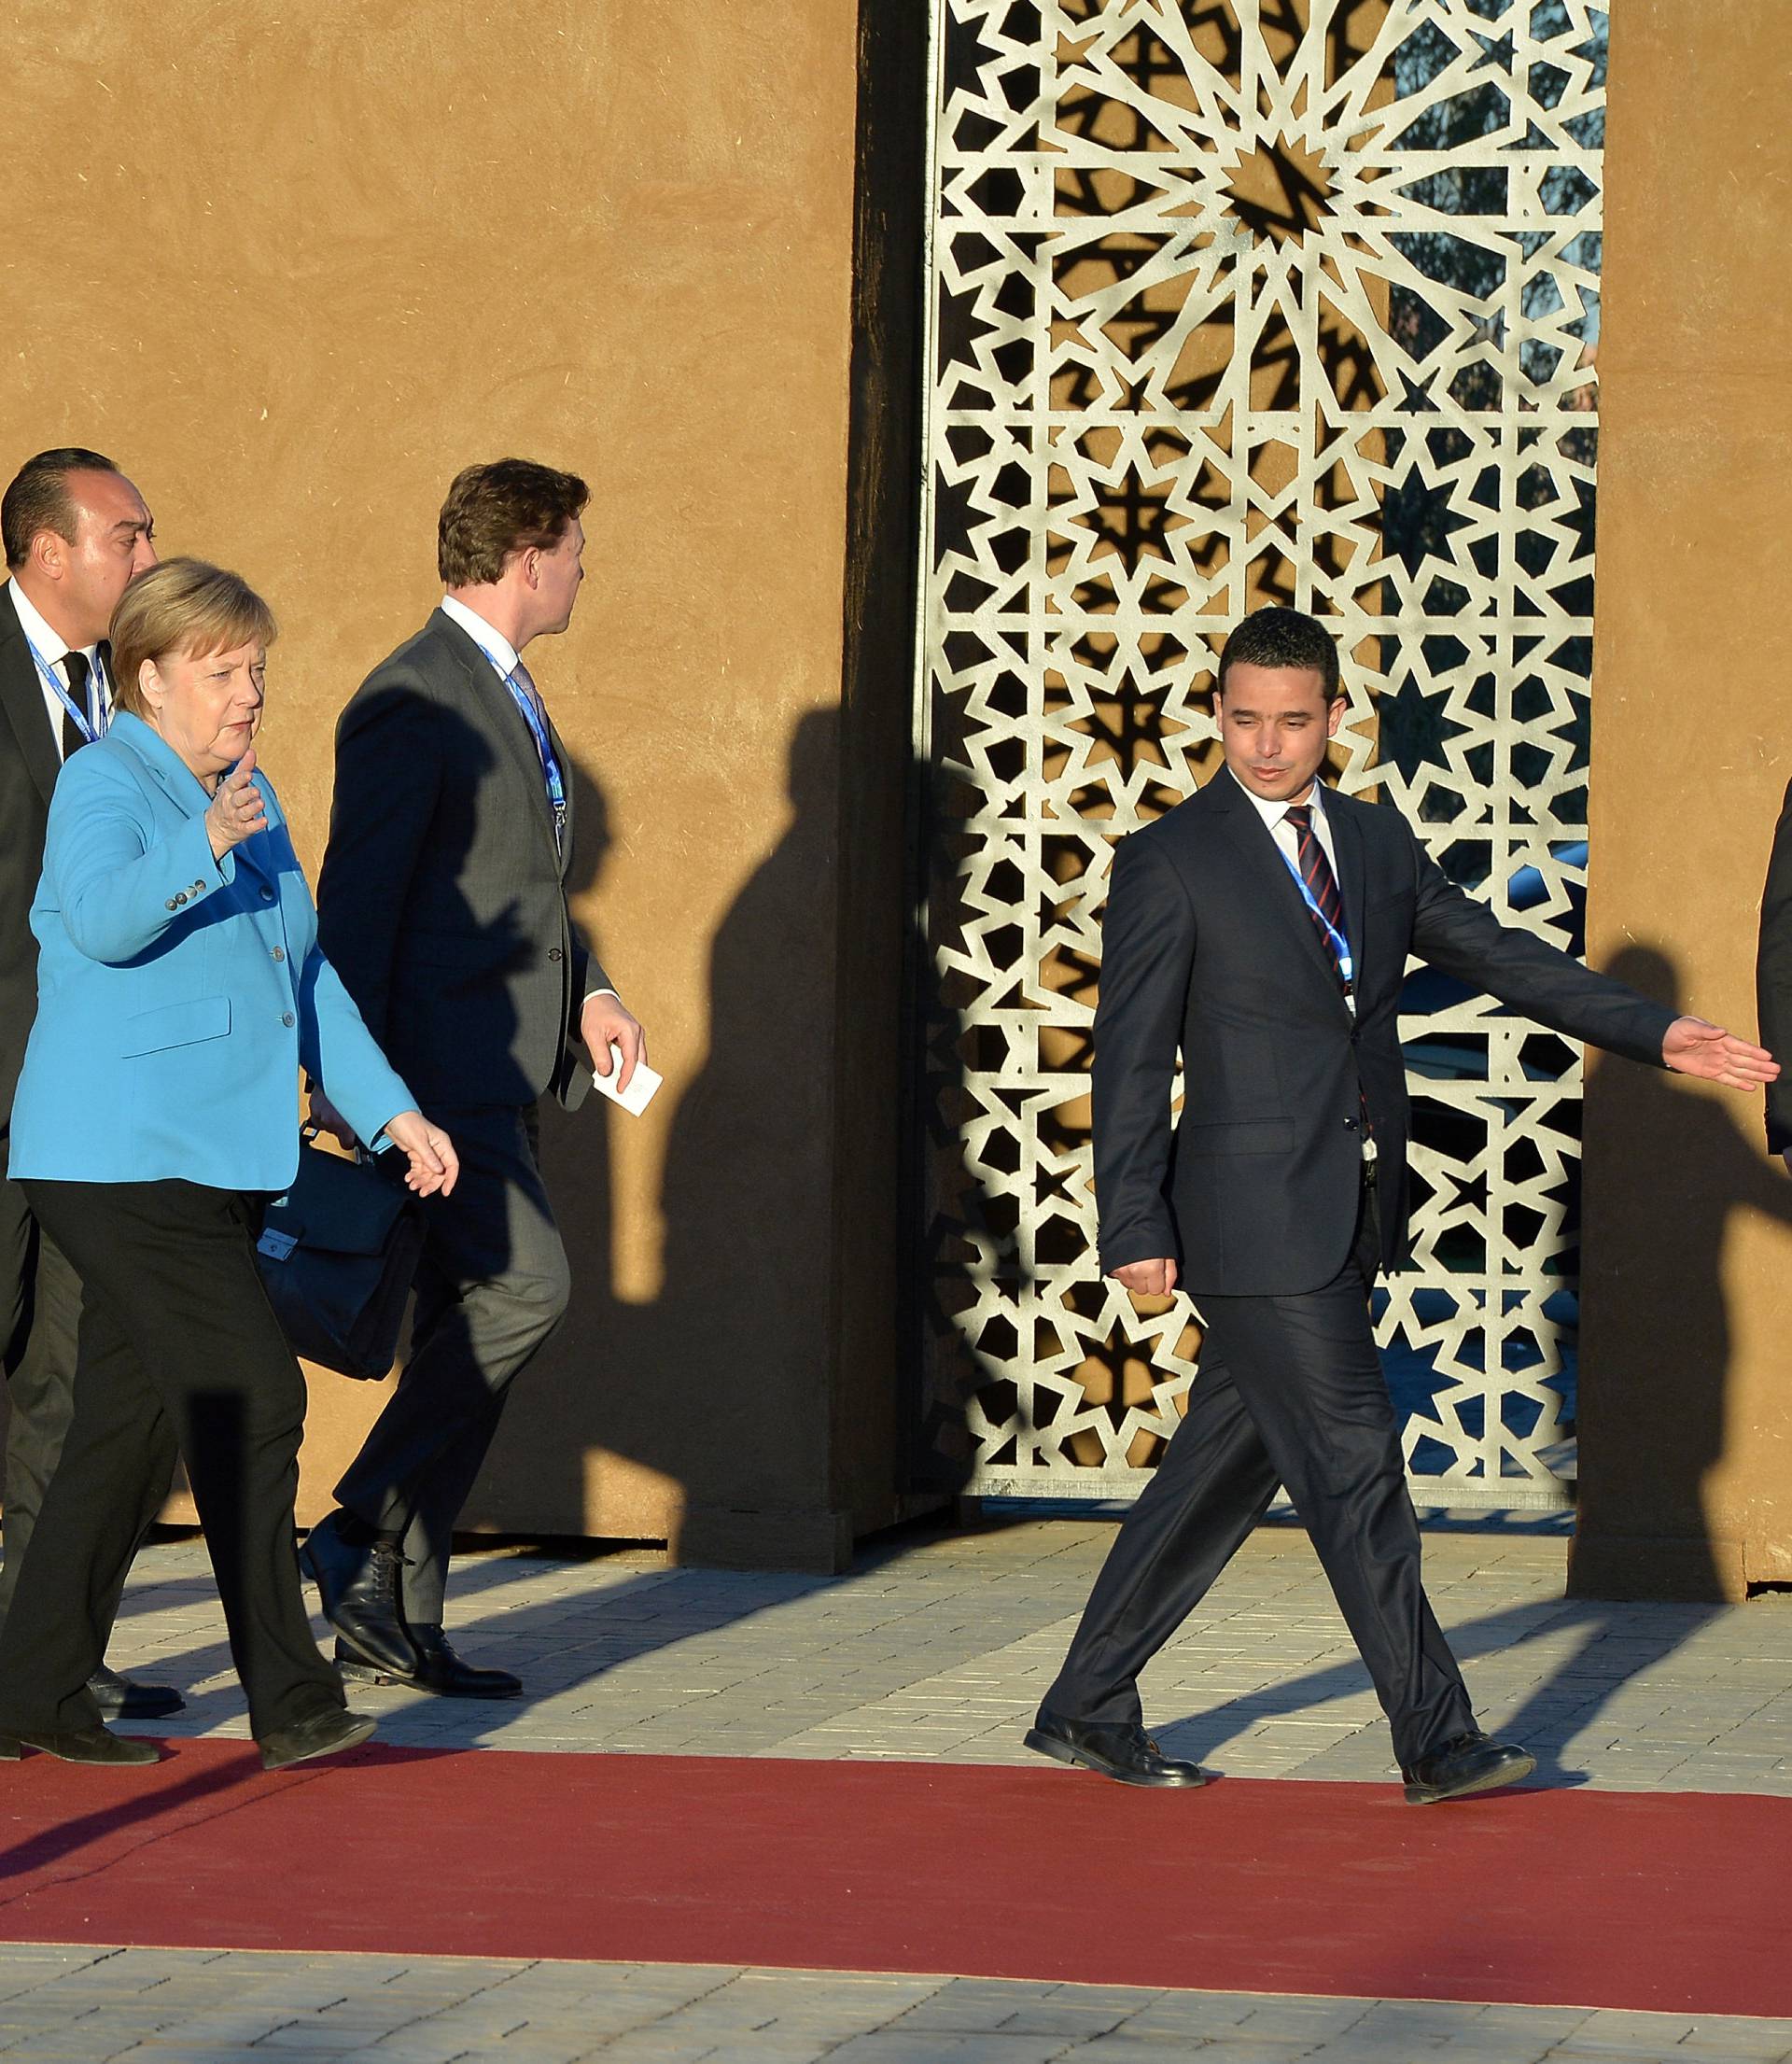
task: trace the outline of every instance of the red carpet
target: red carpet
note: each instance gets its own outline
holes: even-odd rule
[[[1195,1793],[1131,1791],[1071,1772],[900,1763],[365,1749],[337,1762],[268,1778],[244,1745],[181,1742],[158,1770],[138,1776],[76,1769],[41,1757],[0,1768],[0,1940],[851,1967],[1217,1989],[1327,1993],[1792,2015],[1792,1931],[1787,1894],[1792,1801],[1743,1795],[1520,1791],[1430,1810],[1405,1807],[1393,1786],[1229,1779]]]

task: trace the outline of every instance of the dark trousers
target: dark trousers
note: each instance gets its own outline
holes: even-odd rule
[[[453,1195],[427,1200],[423,1207],[427,1237],[418,1275],[411,1349],[394,1394],[335,1492],[342,1507],[370,1526],[402,1536],[404,1616],[413,1626],[441,1624],[453,1528],[473,1485],[497,1430],[509,1385],[551,1335],[566,1313],[570,1288],[569,1266],[539,1172],[538,1115],[532,1105],[431,1108],[431,1117],[449,1131],[460,1158],[460,1172]]]
[[[1202,1297],[1205,1335],[1198,1381],[1155,1474],[1121,1525],[1045,1706],[1069,1718],[1094,1722],[1137,1722],[1141,1717],[1136,1677],[1197,1607],[1283,1484],[1311,1539],[1392,1726],[1397,1760],[1407,1765],[1474,1725],[1466,1687],[1421,1588],[1420,1532],[1406,1484],[1397,1427],[1370,1326],[1368,1296],[1378,1268],[1379,1240],[1372,1185],[1366,1185],[1354,1250],[1340,1276],[1320,1290],[1287,1297]]]
[[[263,1292],[255,1261],[252,1207],[240,1194],[176,1180],[116,1185],[26,1180],[31,1208],[79,1273],[84,1286],[73,1411],[59,1464],[48,1485],[0,1643],[0,1731],[49,1732],[96,1723],[100,1714],[85,1686],[104,1652],[132,1555],[165,1494],[176,1452],[184,1459],[225,1613],[231,1651],[257,1736],[344,1704],[339,1678],[314,1640],[301,1595],[295,1552],[294,1506],[306,1395],[301,1372]]]
[[[3,1490],[3,1558],[0,1562],[0,1625],[4,1624],[12,1592],[72,1415],[80,1288],[75,1271],[37,1220],[21,1186],[0,1177],[0,1351],[7,1385],[9,1408]],[[0,1127],[0,1156],[7,1145],[5,1129]]]

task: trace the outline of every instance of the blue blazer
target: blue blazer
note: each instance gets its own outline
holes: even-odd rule
[[[64,765],[50,804],[43,870],[30,920],[39,944],[38,1003],[12,1113],[9,1172],[13,1177],[115,1183],[178,1178],[220,1188],[285,1192],[297,1172],[300,1142],[298,1072],[302,1063],[366,1143],[416,1101],[384,1059],[316,941],[315,911],[274,792],[259,770],[252,778],[265,800],[268,827],[215,860],[203,819],[210,799],[195,776],[150,726],[128,712]]]

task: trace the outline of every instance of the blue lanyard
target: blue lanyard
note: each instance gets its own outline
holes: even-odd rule
[[[1325,917],[1310,887],[1302,875],[1297,863],[1277,841],[1277,850],[1290,873],[1308,908],[1329,940],[1348,998],[1353,990],[1353,959],[1349,943],[1342,933]]]
[[[105,734],[108,726],[106,697],[103,692],[96,699],[98,728],[87,713],[77,705],[52,667],[28,637],[28,648],[45,683],[53,693],[64,710],[77,727],[86,742],[91,742]],[[96,665],[91,671],[104,681],[103,670]]]
[[[527,724],[540,758],[553,818],[556,853],[563,851],[567,813],[567,799],[562,770],[550,737],[529,695],[516,682],[513,670],[506,670],[497,655],[482,644],[480,648],[500,677]]]

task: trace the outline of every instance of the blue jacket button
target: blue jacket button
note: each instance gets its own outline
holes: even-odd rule
[[[171,898],[166,900],[165,905],[165,908],[171,912],[176,909],[178,906],[175,899]]]
[[[272,902],[274,898],[274,891],[271,887],[264,885],[259,890],[260,898],[265,902]]]
[[[295,1025],[295,1016],[289,1012],[283,1014],[282,1021],[283,1026],[289,1029]]]
[[[286,957],[283,947],[277,946],[272,949],[272,959],[276,963],[284,962]]]

